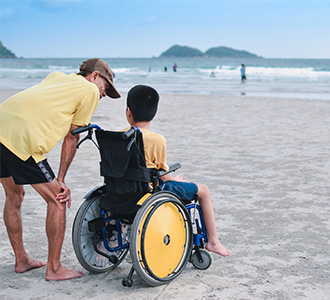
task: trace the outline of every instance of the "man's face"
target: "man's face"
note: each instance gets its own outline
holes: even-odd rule
[[[109,85],[108,81],[99,75],[96,79],[96,81],[94,82],[97,86],[99,90],[100,94],[100,100],[101,98],[106,96],[106,91],[109,87]]]
[[[100,99],[106,96],[106,90],[110,87],[108,81],[104,78],[100,76],[98,72],[93,72],[93,73],[87,76],[86,77],[87,80],[93,83],[98,87],[100,94]]]

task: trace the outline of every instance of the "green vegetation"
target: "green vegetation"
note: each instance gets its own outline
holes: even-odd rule
[[[161,54],[161,57],[202,57],[205,55],[200,50],[193,48],[192,48],[185,46],[174,45],[166,51]]]
[[[185,46],[174,45],[166,51],[161,54],[160,57],[216,57],[223,58],[221,57],[242,58],[258,58],[258,56],[247,51],[241,50],[237,50],[227,47],[215,47],[211,48],[204,53],[198,49],[192,48]]]
[[[247,51],[241,50],[237,50],[227,47],[214,47],[212,48],[211,48],[205,52],[205,55],[209,57],[223,57],[242,58],[257,58],[258,56]]]
[[[0,58],[16,58],[15,54],[13,53],[4,46],[3,45],[1,41],[0,42]]]

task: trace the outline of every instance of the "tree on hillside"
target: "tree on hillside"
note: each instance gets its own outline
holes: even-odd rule
[[[3,58],[16,58],[16,55],[5,47],[5,45],[4,47],[1,41],[0,42],[0,57]]]

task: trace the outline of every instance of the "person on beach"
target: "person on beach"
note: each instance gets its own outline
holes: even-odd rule
[[[119,98],[120,95],[113,84],[113,74],[107,63],[100,59],[88,59],[82,63],[78,74],[65,74],[61,72],[54,72],[48,75],[41,83],[14,95],[0,105],[0,181],[4,188],[6,198],[3,216],[10,242],[15,254],[15,272],[20,273],[46,265],[46,281],[63,280],[81,277],[83,273],[64,267],[60,261],[61,250],[65,234],[66,212],[66,202],[71,207],[71,193],[64,180],[67,172],[76,152],[76,145],[79,140],[79,135],[71,136],[71,130],[88,124],[101,98],[107,95],[112,98]],[[47,204],[46,231],[48,242],[48,259],[47,263],[30,258],[24,248],[22,236],[23,231],[20,210],[24,195],[24,184],[30,184],[43,198]],[[63,138],[59,171],[56,178],[44,155],[52,149]]]
[[[149,168],[162,169],[167,171],[169,168],[166,162],[166,140],[162,135],[149,131],[150,124],[156,114],[159,100],[159,96],[157,91],[151,87],[143,85],[137,85],[128,92],[127,99],[126,115],[129,125],[138,127],[141,130],[143,139],[145,153],[146,165]],[[223,256],[230,256],[232,253],[221,244],[218,238],[213,208],[209,189],[207,185],[190,182],[186,181],[184,177],[175,176],[174,178],[171,174],[167,174],[161,177],[158,188],[162,190],[170,191],[174,193],[179,197],[189,200],[195,199],[195,195],[198,194],[198,200],[201,206],[205,222],[208,238],[208,242],[205,248],[210,251]]]
[[[240,69],[241,75],[241,80],[243,83],[246,79],[246,75],[245,74],[246,68],[244,64],[242,64]]]

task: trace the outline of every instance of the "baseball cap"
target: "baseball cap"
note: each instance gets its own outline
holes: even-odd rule
[[[109,87],[106,91],[106,93],[109,97],[114,98],[120,98],[121,96],[117,90],[116,89],[113,83],[113,73],[112,71],[106,62],[101,59],[97,58],[92,58],[94,59],[89,59],[83,62],[80,66],[80,71],[84,71],[91,72],[98,71],[100,76],[107,80],[108,84],[109,82]]]

